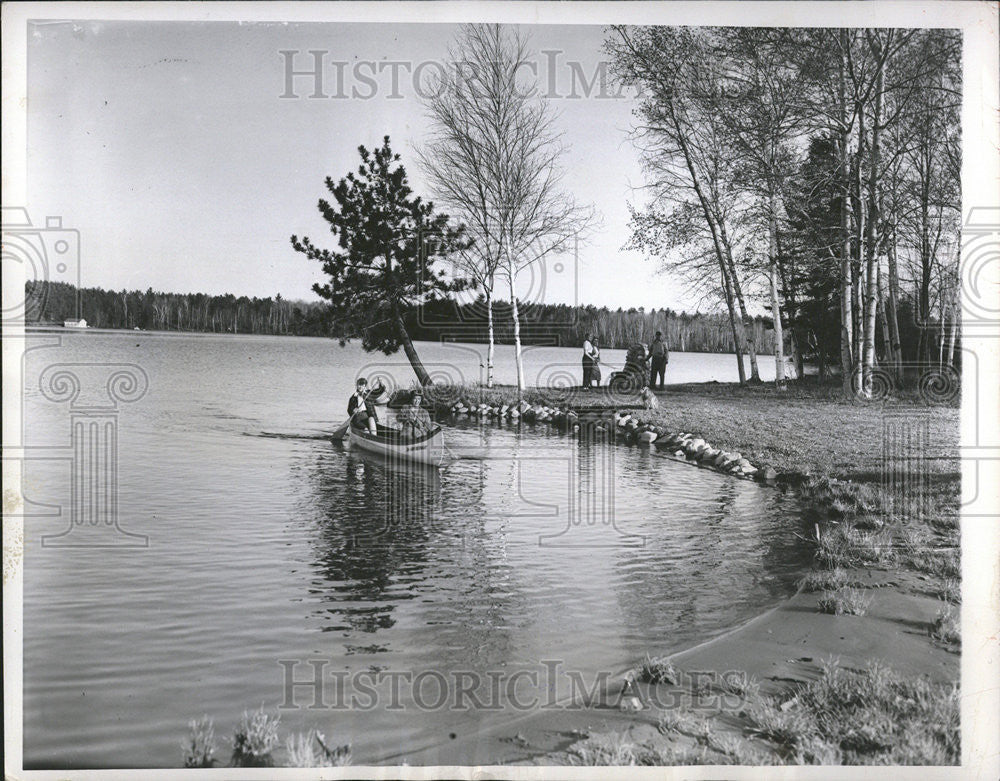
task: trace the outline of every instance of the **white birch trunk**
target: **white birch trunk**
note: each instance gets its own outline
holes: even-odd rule
[[[492,305],[493,300],[491,283],[490,288],[486,290],[485,295],[487,310],[488,336],[487,367],[487,373],[486,384],[488,388],[492,388],[494,384],[494,331]]]
[[[508,277],[509,280],[511,311],[513,326],[517,383],[519,397],[525,387],[524,383],[523,367],[520,336],[519,313],[514,283],[513,272]]]
[[[786,384],[785,378],[783,334],[781,319],[781,313],[778,289],[778,274],[776,209],[775,196],[773,191],[770,196],[769,237],[769,262],[770,292],[775,342],[776,386],[783,390]]]

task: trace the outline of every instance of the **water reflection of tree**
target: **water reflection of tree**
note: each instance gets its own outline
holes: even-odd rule
[[[504,666],[520,657],[514,630],[524,623],[529,604],[523,596],[521,580],[526,573],[516,572],[507,562],[506,520],[503,516],[510,487],[516,479],[516,457],[491,460],[461,460],[449,467],[443,478],[442,507],[448,522],[435,540],[434,558],[437,571],[450,574],[421,605],[424,626],[433,633],[433,641],[440,650],[441,659],[449,669],[487,670]],[[450,429],[457,445],[478,448],[484,453],[516,453],[516,434],[502,429],[474,424]]]
[[[313,492],[307,502],[316,526],[314,542],[317,558],[314,591],[325,596],[323,609],[335,619],[323,627],[324,631],[355,631],[369,633],[394,626],[393,614],[397,602],[414,598],[412,590],[394,585],[394,579],[411,577],[425,568],[429,557],[430,531],[440,499],[440,478],[434,471],[387,463],[375,456],[351,453],[344,455],[340,463],[326,459],[317,462],[309,484]]]
[[[516,645],[507,628],[511,613],[523,610],[515,576],[505,564],[505,539],[496,528],[485,496],[491,470],[510,466],[505,462],[461,461],[446,474],[404,464],[387,464],[382,457],[352,451],[312,460],[307,466],[300,512],[314,530],[310,532],[316,555],[312,594],[320,600],[325,631],[373,633],[396,626],[401,601],[407,601],[416,617],[398,647],[402,652],[432,655],[439,669],[481,669],[484,660],[505,662],[516,653]]]

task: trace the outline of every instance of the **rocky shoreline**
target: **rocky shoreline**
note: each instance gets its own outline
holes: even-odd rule
[[[435,414],[456,419],[475,419],[498,424],[505,423],[548,424],[565,433],[579,436],[585,427],[591,427],[594,436],[601,438],[613,435],[616,441],[631,446],[649,447],[666,452],[678,459],[733,476],[773,484],[782,476],[771,466],[766,464],[754,464],[739,452],[714,447],[703,438],[685,431],[671,432],[661,426],[640,420],[627,410],[611,408],[582,408],[536,405],[523,401],[518,405],[476,403],[465,398],[450,404],[435,404]]]

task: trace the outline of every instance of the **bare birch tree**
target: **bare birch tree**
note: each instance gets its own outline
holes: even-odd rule
[[[433,125],[432,135],[420,157],[438,198],[461,217],[473,242],[473,250],[462,259],[485,291],[491,333],[494,283],[498,276],[507,283],[512,318],[518,389],[524,389],[517,282],[520,272],[551,255],[568,251],[593,221],[594,210],[579,206],[562,188],[563,174],[559,164],[563,149],[550,105],[536,95],[536,87],[527,76],[529,62],[526,38],[516,30],[506,30],[499,25],[467,25],[462,29],[452,53],[453,69],[429,85],[428,109]],[[488,366],[488,380],[492,381],[492,365]]]

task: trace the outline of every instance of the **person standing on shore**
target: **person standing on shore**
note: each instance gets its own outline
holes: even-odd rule
[[[669,352],[661,331],[657,331],[655,335],[654,341],[650,347],[649,353],[651,358],[651,364],[649,386],[652,389],[655,385],[658,390],[663,390],[664,386],[665,374],[666,367],[669,360]],[[655,383],[658,377],[660,384]]]
[[[595,337],[592,341],[593,351],[593,364],[591,374],[591,384],[600,387],[602,380],[602,374],[600,366],[600,352],[598,340]]]
[[[593,384],[594,368],[599,358],[599,354],[595,345],[594,333],[588,333],[583,344],[582,366],[583,374],[582,386],[589,390]]]

